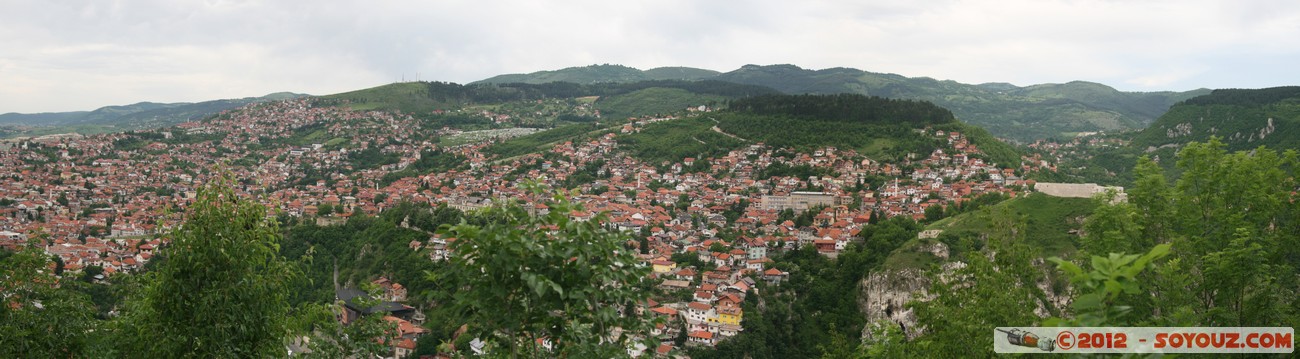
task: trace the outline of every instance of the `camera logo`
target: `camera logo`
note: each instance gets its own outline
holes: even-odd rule
[[[1055,340],[1049,338],[1045,339],[1033,333],[1019,329],[1014,329],[1004,330],[998,327],[997,331],[1006,334],[1006,339],[1009,344],[1022,347],[1037,348],[1043,351],[1050,352],[1054,350],[1056,346]]]

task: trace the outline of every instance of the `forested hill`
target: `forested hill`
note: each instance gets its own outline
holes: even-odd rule
[[[503,84],[508,83],[519,83],[538,84],[554,82],[566,82],[584,84],[619,82],[634,82],[658,80],[702,80],[717,76],[720,72],[709,70],[686,67],[665,67],[650,69],[644,71],[626,66],[605,64],[580,67],[573,67],[550,71],[541,71],[525,74],[511,74],[499,75],[470,84],[491,83]]]
[[[986,128],[996,136],[1024,141],[1043,138],[1066,137],[1083,132],[1144,128],[1162,114],[1174,103],[1209,92],[1203,89],[1181,92],[1123,92],[1102,84],[1078,81],[1061,84],[1041,84],[1022,87],[1004,83],[968,84],[922,77],[907,77],[895,74],[877,73],[843,67],[818,70],[804,69],[794,65],[746,65],[734,71],[708,76],[709,70],[683,71],[671,79],[706,79],[767,87],[789,94],[827,94],[850,93],[901,99],[925,100],[951,110],[959,120]],[[541,83],[560,81],[593,83],[629,82],[655,78],[665,71],[659,68],[641,72],[633,68],[613,65],[601,65],[494,77],[479,82],[488,83],[520,82]]]
[[[911,78],[895,74],[875,73],[849,68],[835,68],[819,70],[803,69],[793,65],[778,65],[764,66],[749,65],[718,76],[717,80],[766,86],[787,93],[854,93],[893,98],[926,100],[951,110],[959,120],[986,128],[996,136],[1025,141],[1039,138],[1066,137],[1082,132],[1143,128],[1176,102],[1203,93],[1203,90],[1184,92],[1152,92],[1148,93],[1122,92],[1102,84],[1078,81],[1061,84],[1044,84],[1021,87],[1004,83],[972,85],[923,77]]]
[[[778,148],[793,148],[800,151],[812,151],[830,146],[842,149],[852,149],[873,159],[885,161],[902,161],[910,154],[925,154],[949,145],[924,129],[943,131],[956,131],[964,134],[983,151],[985,158],[995,163],[1011,166],[1018,164],[1019,154],[1014,149],[991,136],[984,129],[959,123],[948,110],[923,101],[899,100],[851,94],[835,95],[765,95],[732,100],[726,110],[696,117],[651,124],[633,134],[619,137],[621,145],[633,155],[653,163],[675,162],[687,157],[704,158],[719,155],[744,146],[761,143]]]
[[[448,109],[477,104],[492,104],[515,101],[588,97],[597,97],[595,105],[610,117],[633,116],[683,110],[686,105],[699,105],[702,99],[716,101],[750,96],[780,93],[772,89],[760,86],[711,81],[654,80],[634,82],[608,82],[588,84],[569,82],[527,83],[475,83],[466,85],[442,82],[412,82],[398,83],[316,98],[317,104],[346,106],[356,109],[373,109],[398,110],[409,113],[419,113],[442,109]]]
[[[878,124],[886,124],[909,123],[915,125],[928,125],[957,122],[952,113],[948,110],[928,102],[909,100],[901,100],[851,94],[840,94],[824,96],[807,95],[787,96],[759,96],[735,100],[728,106],[732,111],[752,114],[781,115],[813,119]]]
[[[1177,104],[1150,126],[1137,135],[1133,144],[1144,147],[1179,146],[1194,141],[1205,142],[1210,136],[1217,136],[1232,150],[1251,149],[1262,145],[1274,148],[1300,148],[1300,86],[1259,89],[1227,89],[1215,90],[1210,94],[1192,98]]]

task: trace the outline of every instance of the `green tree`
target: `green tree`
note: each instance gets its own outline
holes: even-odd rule
[[[1134,310],[1128,298],[1142,294],[1138,275],[1149,268],[1154,261],[1164,257],[1169,253],[1170,246],[1166,243],[1156,246],[1144,255],[1116,253],[1111,253],[1107,256],[1091,256],[1091,270],[1085,271],[1077,265],[1058,257],[1049,258],[1049,261],[1057,264],[1057,268],[1067,274],[1071,283],[1079,292],[1072,302],[1071,307],[1073,316],[1069,319],[1051,318],[1045,322],[1046,326],[1121,326],[1133,324],[1130,313]]]
[[[950,273],[932,273],[929,291],[936,296],[928,301],[915,300],[908,305],[915,310],[918,324],[924,326],[924,332],[902,348],[888,348],[888,345],[898,345],[897,339],[886,339],[887,347],[877,350],[887,352],[914,351],[937,357],[967,357],[973,355],[972,348],[992,348],[992,337],[987,334],[989,329],[998,326],[1028,326],[1038,321],[1034,311],[1045,294],[1034,285],[1043,279],[1032,265],[1033,252],[1025,243],[1027,218],[1018,215],[1006,206],[1000,206],[990,211],[990,227],[983,250],[965,252],[963,259],[966,265]]]
[[[1132,188],[1128,190],[1129,203],[1132,203],[1140,217],[1138,223],[1144,225],[1142,236],[1152,243],[1167,243],[1170,239],[1170,225],[1172,224],[1171,199],[1172,194],[1162,168],[1148,157],[1144,156],[1139,158],[1134,170],[1135,181]]]
[[[1145,236],[1142,227],[1139,223],[1139,215],[1135,205],[1127,203],[1116,203],[1108,206],[1099,206],[1085,222],[1084,227],[1086,238],[1081,243],[1084,250],[1091,255],[1100,256],[1105,256],[1111,253],[1131,253],[1151,246]],[[1109,193],[1098,198],[1104,203],[1111,202],[1116,193]]]
[[[1294,151],[1279,153],[1262,147],[1248,152],[1228,153],[1216,137],[1205,143],[1190,143],[1179,152],[1177,167],[1183,174],[1168,191],[1168,200],[1154,196],[1138,196],[1134,203],[1150,203],[1153,210],[1167,204],[1169,210],[1151,224],[1166,227],[1178,265],[1193,269],[1184,290],[1190,290],[1194,301],[1189,303],[1161,303],[1152,313],[1173,313],[1180,305],[1192,308],[1197,325],[1249,326],[1285,325],[1300,318],[1300,308],[1293,299],[1300,290],[1300,278],[1295,275],[1300,257],[1297,253],[1300,206],[1294,191],[1297,185],[1294,170],[1299,162]]]
[[[968,252],[967,265],[950,276],[948,282],[941,276],[934,276],[930,292],[938,294],[935,298],[927,302],[914,301],[911,305],[915,310],[919,324],[925,326],[925,332],[910,343],[913,349],[931,353],[939,357],[960,357],[972,355],[971,348],[989,348],[993,347],[992,338],[986,333],[989,329],[998,326],[1019,326],[1030,325],[1039,319],[1033,312],[1039,294],[1031,282],[1026,282],[1021,277],[1029,263],[1028,250],[1022,245],[1014,245],[1001,250],[991,259],[982,252]]]
[[[93,318],[93,305],[85,295],[65,288],[60,288],[59,279],[49,271],[50,259],[34,240],[28,247],[0,259],[0,289],[3,299],[0,303],[0,357],[16,358],[65,357],[79,357],[87,355],[84,351],[91,339],[90,334],[95,328],[97,323]]]
[[[480,215],[498,219],[479,225],[464,223],[439,229],[442,236],[458,238],[451,246],[453,254],[447,266],[429,273],[432,281],[447,284],[450,296],[442,299],[467,318],[470,335],[490,340],[493,347],[502,348],[512,357],[529,354],[550,357],[622,357],[633,336],[645,334],[648,322],[633,314],[630,309],[649,295],[641,289],[650,271],[623,245],[630,239],[626,234],[610,231],[601,225],[608,217],[603,213],[588,221],[574,221],[569,214],[582,208],[560,193],[552,195],[547,204],[551,210],[546,215],[534,216],[516,203],[490,208]],[[553,345],[552,354],[541,354],[535,344],[543,338]],[[528,190],[543,196],[546,190],[530,184]]]
[[[720,242],[714,242],[709,249],[710,252],[719,253],[726,253],[730,251],[730,248]]]
[[[1132,307],[1133,317],[1151,318],[1151,323],[1159,325],[1250,326],[1280,326],[1300,320],[1300,304],[1293,300],[1300,291],[1300,276],[1295,275],[1300,256],[1300,202],[1296,195],[1295,167],[1300,164],[1294,151],[1278,152],[1261,147],[1247,152],[1229,153],[1217,138],[1211,138],[1207,143],[1188,143],[1177,155],[1176,172],[1181,175],[1172,185],[1167,182],[1161,169],[1150,159],[1141,158],[1134,170],[1137,177],[1129,197],[1131,205],[1120,203],[1099,207],[1086,225],[1089,238],[1083,245],[1090,253],[1105,258],[1108,252],[1132,252],[1158,244],[1171,245],[1169,260],[1153,264],[1153,270],[1137,277],[1137,282],[1146,292],[1128,297],[1125,304]]]
[[[305,348],[310,349],[303,354],[307,358],[369,358],[386,356],[392,352],[392,344],[388,339],[394,337],[398,329],[396,323],[384,320],[382,314],[366,315],[346,324],[339,322],[335,317],[342,306],[341,303],[310,303],[295,309],[302,314],[292,318],[291,327],[296,332],[305,334],[299,338],[307,338]],[[356,304],[362,307],[368,307],[378,304],[378,300],[357,298]],[[376,298],[381,291],[369,287],[370,298]]]
[[[924,220],[931,223],[939,220],[944,217],[944,207],[940,205],[933,205],[926,208],[924,212]]]
[[[280,234],[277,222],[268,218],[266,207],[238,197],[233,190],[233,181],[227,176],[220,176],[201,188],[183,223],[168,234],[172,241],[160,251],[161,263],[154,271],[144,275],[142,291],[127,303],[116,332],[117,356],[172,357],[267,357],[284,355],[290,312],[287,287],[298,271],[278,255]]]

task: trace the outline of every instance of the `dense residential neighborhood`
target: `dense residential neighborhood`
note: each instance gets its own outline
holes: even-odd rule
[[[930,153],[912,153],[901,163],[880,163],[850,150],[828,147],[805,153],[755,143],[714,158],[689,158],[667,165],[645,163],[620,151],[619,137],[674,117],[634,118],[618,131],[603,132],[587,140],[559,142],[545,151],[505,159],[487,151],[496,142],[533,131],[499,131],[449,146],[438,140],[468,134],[460,130],[422,128],[414,116],[314,106],[307,100],[286,100],[228,111],[211,119],[159,130],[87,136],[56,136],[7,142],[0,150],[0,194],[0,244],[15,248],[31,238],[42,239],[46,252],[59,257],[63,272],[102,267],[103,276],[140,269],[168,239],[157,235],[178,224],[197,187],[219,171],[229,171],[241,184],[235,191],[264,203],[280,215],[314,220],[321,225],[337,224],[356,214],[375,215],[402,202],[425,203],[468,211],[515,199],[535,214],[548,211],[542,200],[518,188],[521,181],[536,180],[554,187],[572,187],[579,191],[573,200],[586,208],[570,214],[579,221],[607,212],[610,226],[635,234],[641,259],[670,300],[645,302],[640,309],[665,320],[652,333],[668,342],[685,334],[688,345],[710,346],[744,331],[742,303],[762,284],[779,285],[789,274],[772,267],[769,254],[809,246],[831,259],[859,238],[858,233],[879,219],[900,216],[923,219],[932,208],[957,205],[987,193],[1015,195],[1033,184],[1020,176],[1051,164],[1038,158],[1023,167],[1003,168],[984,162],[980,149],[959,132],[916,129],[944,145]],[[421,320],[397,306],[386,314],[403,328],[394,348],[410,351]],[[436,261],[448,259],[448,239],[431,233],[427,241],[410,243]],[[453,159],[455,165],[434,171],[417,167],[436,156]],[[772,175],[766,168],[816,168],[815,175]],[[390,295],[385,301],[401,303],[406,297],[391,292],[401,284],[375,279]],[[512,116],[486,112],[478,114],[508,124]],[[654,350],[662,355],[674,350],[671,346]],[[344,302],[360,294],[348,292]],[[349,307],[353,314],[368,310]]]

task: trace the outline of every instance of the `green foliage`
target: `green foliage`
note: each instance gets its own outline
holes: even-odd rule
[[[967,265],[949,274],[932,273],[929,291],[937,296],[928,301],[914,301],[908,305],[915,310],[918,323],[925,326],[925,331],[907,345],[939,357],[951,357],[975,355],[971,348],[991,348],[993,338],[987,334],[990,328],[1000,326],[1026,326],[1038,320],[1032,309],[1043,302],[1044,294],[1032,284],[1042,280],[1042,276],[1031,264],[1034,252],[1025,243],[1027,220],[1005,207],[999,207],[989,220],[994,224],[987,234],[987,245],[983,250],[968,252],[961,257]]]
[[[568,214],[582,208],[562,194],[554,194],[547,203],[550,212],[535,217],[516,204],[491,208],[489,216],[499,219],[479,225],[465,223],[442,227],[439,232],[459,239],[451,245],[452,257],[446,267],[430,273],[431,280],[455,289],[444,302],[466,316],[470,335],[491,340],[514,356],[534,350],[533,344],[544,338],[554,344],[552,356],[597,357],[626,356],[624,349],[632,340],[629,335],[644,335],[649,328],[643,318],[630,314],[630,308],[648,295],[642,288],[650,269],[639,264],[634,252],[624,247],[630,238],[625,234],[607,231],[601,224],[606,218],[603,213],[589,221],[573,221]],[[618,337],[610,337],[615,326],[624,329]],[[540,188],[531,188],[535,194],[544,194]]]
[[[1294,86],[1260,89],[1222,89],[1214,90],[1209,94],[1191,98],[1181,102],[1181,104],[1194,105],[1235,105],[1239,106],[1262,105],[1273,103],[1300,96],[1300,87]]]
[[[913,131],[922,124],[908,122],[903,119],[888,123],[845,122],[819,119],[806,119],[780,116],[731,113],[717,114],[718,127],[725,132],[750,141],[759,142],[778,148],[790,147],[800,151],[810,152],[815,149],[832,146],[842,149],[852,149],[875,159],[888,161],[902,159],[908,153],[928,153],[940,145],[938,139]]]
[[[371,315],[363,316],[345,325],[335,318],[341,303],[310,303],[296,307],[297,316],[292,324],[297,332],[311,333],[304,345],[310,351],[303,354],[304,358],[358,358],[381,357],[392,353],[392,344],[386,339],[394,336],[398,329],[395,322],[388,322],[380,315]],[[378,303],[374,300],[367,301],[358,300],[359,305],[367,307]],[[371,296],[375,297],[379,294],[379,290],[370,290]]]
[[[499,75],[476,83],[520,83],[539,84],[553,82],[566,82],[582,84],[592,84],[618,82],[633,82],[651,80],[698,80],[718,75],[716,71],[682,67],[668,67],[652,69],[644,71],[629,67],[618,65],[605,64],[580,67],[573,67],[550,71],[540,71],[527,74],[517,74]]]
[[[625,94],[600,99],[596,103],[596,107],[601,110],[603,116],[616,119],[639,116],[661,114],[668,114],[684,112],[687,107],[705,105],[724,101],[726,97],[715,95],[693,93],[684,89],[674,88],[660,88],[656,87],[639,90]]]
[[[1179,152],[1176,170],[1182,174],[1172,185],[1168,182],[1161,168],[1146,158],[1140,159],[1134,172],[1138,176],[1129,197],[1131,204],[1117,204],[1098,209],[1088,225],[1089,236],[1101,242],[1088,250],[1097,256],[1109,251],[1130,251],[1154,244],[1171,247],[1168,261],[1152,264],[1152,272],[1135,277],[1144,292],[1124,297],[1124,305],[1131,308],[1131,318],[1149,318],[1145,323],[1156,325],[1244,326],[1271,326],[1294,322],[1300,312],[1292,299],[1300,292],[1300,278],[1295,275],[1300,258],[1295,233],[1300,233],[1294,176],[1297,160],[1294,150],[1280,153],[1261,147],[1249,152],[1229,153],[1216,137],[1205,143],[1190,142]],[[1098,294],[1082,302],[1089,305]],[[1109,284],[1107,289],[1113,292],[1117,284]],[[1133,288],[1119,281],[1129,293]]]
[[[1155,187],[1143,193],[1153,198],[1134,198],[1141,211],[1159,211],[1165,207],[1164,213],[1148,220],[1168,221],[1157,226],[1165,236],[1155,240],[1174,244],[1174,256],[1183,266],[1200,269],[1187,278],[1196,301],[1181,304],[1191,306],[1201,318],[1199,324],[1239,326],[1250,325],[1278,325],[1297,318],[1297,308],[1287,298],[1294,298],[1300,290],[1300,279],[1295,275],[1300,258],[1296,233],[1300,233],[1300,224],[1295,221],[1300,210],[1294,194],[1297,156],[1293,150],[1282,154],[1262,148],[1249,152],[1227,153],[1224,144],[1213,138],[1207,144],[1190,143],[1179,154],[1178,168],[1183,174],[1172,187],[1158,192]],[[1153,179],[1139,181],[1157,183],[1160,173],[1152,170],[1148,175]]]
[[[578,79],[554,79],[538,81],[530,81],[526,79],[495,81],[490,80],[466,85],[440,82],[404,82],[314,98],[315,105],[344,106],[362,110],[397,110],[405,113],[424,114],[437,109],[456,108],[474,104],[486,104],[559,98],[572,98],[589,96],[612,97],[652,88],[682,90],[698,96],[734,98],[760,94],[772,94],[776,91],[765,87],[715,81],[685,81],[678,79],[631,79],[627,82],[596,81],[588,82]],[[616,112],[621,108],[615,105]]]
[[[396,110],[407,113],[413,113],[428,112],[434,109],[461,105],[456,99],[436,98],[431,90],[437,83],[403,82],[384,85],[378,87],[319,97],[315,99],[317,105],[340,105],[359,110],[368,110],[381,109]]]
[[[290,312],[288,286],[298,273],[278,255],[280,235],[277,223],[267,217],[265,207],[238,197],[232,189],[231,178],[222,176],[202,187],[183,224],[172,231],[170,244],[162,249],[159,256],[166,259],[153,271],[145,275],[143,291],[128,302],[115,333],[117,356],[180,357],[229,357],[278,356],[283,354]]]
[[[393,164],[397,163],[400,159],[400,153],[385,152],[376,147],[370,147],[359,151],[350,152],[348,155],[354,169],[366,169],[377,168],[384,165]]]
[[[951,251],[958,254],[968,250],[975,250],[983,244],[972,239],[996,230],[995,218],[997,213],[1005,209],[1025,218],[1027,235],[1024,240],[1041,256],[1068,256],[1077,249],[1078,236],[1070,232],[1082,229],[1083,219],[1094,211],[1098,205],[1095,199],[1051,197],[1041,193],[1032,193],[1008,201],[1003,195],[985,195],[948,211],[963,213],[932,224],[929,229],[942,229],[945,233],[939,238],[949,245]]]
[[[632,82],[648,79],[641,70],[625,66],[606,64],[602,65],[593,65],[582,67],[573,67],[552,71],[540,71],[528,74],[519,74],[501,75],[480,81],[484,83],[523,83],[538,84],[552,82],[566,82],[580,84],[587,84],[611,82]]]
[[[440,225],[458,223],[465,218],[460,211],[446,206],[432,207],[428,205],[400,202],[377,217],[357,216],[342,225],[322,227],[310,222],[296,225],[287,229],[280,253],[291,260],[300,261],[311,258],[304,269],[307,278],[293,290],[292,304],[331,302],[334,297],[333,274],[337,268],[340,286],[353,287],[382,276],[404,285],[412,297],[436,289],[433,283],[427,281],[422,272],[437,269],[437,264],[429,260],[428,254],[413,250],[408,246],[411,241],[425,241]],[[406,223],[411,228],[403,228],[400,223]]]
[[[323,217],[328,216],[334,213],[334,206],[327,203],[323,203],[318,206],[317,215]]]
[[[732,101],[729,106],[731,111],[742,113],[781,116],[837,122],[869,124],[889,124],[904,121],[919,125],[931,125],[956,122],[954,116],[947,110],[924,101],[899,100],[851,94],[839,94],[835,95],[771,95],[750,97]]]
[[[975,156],[983,158],[989,163],[998,165],[1005,168],[1016,168],[1021,162],[1021,153],[1014,147],[993,136],[989,131],[981,127],[974,125],[958,124],[952,127],[940,126],[950,130],[954,130],[960,132],[968,138],[972,144],[976,145],[982,153]]]
[[[928,153],[941,145],[940,140],[915,130],[928,126],[945,130],[973,130],[956,122],[946,110],[924,102],[893,100],[855,95],[815,96],[792,96],[768,95],[731,101],[730,110],[703,117],[692,117],[648,125],[638,133],[619,137],[620,144],[633,155],[654,164],[666,161],[678,162],[687,157],[706,158],[722,154],[759,141],[777,148],[791,147],[803,152],[830,146],[855,150],[878,159],[900,159],[909,153]],[[979,137],[999,162],[1018,164],[1019,155],[1015,151],[991,138]],[[809,171],[777,166],[760,174],[760,178],[784,174],[802,175]]]
[[[1057,257],[1047,259],[1056,264],[1058,269],[1066,273],[1069,277],[1070,282],[1079,293],[1072,302],[1073,319],[1050,318],[1045,322],[1045,326],[1079,326],[1086,327],[1109,326],[1123,326],[1133,324],[1126,316],[1132,311],[1132,306],[1124,305],[1125,297],[1142,294],[1138,275],[1149,268],[1155,261],[1168,255],[1171,247],[1167,244],[1156,245],[1145,255],[1112,253],[1107,256],[1091,256],[1091,270],[1085,271],[1078,265]]]
[[[1088,253],[1095,256],[1104,256],[1111,253],[1131,253],[1145,248],[1149,248],[1152,244],[1149,239],[1144,240],[1143,229],[1137,222],[1138,212],[1134,205],[1127,203],[1116,203],[1112,205],[1099,206],[1085,222],[1084,229],[1086,236],[1082,242],[1083,249]],[[1110,193],[1098,198],[1104,202],[1110,202],[1118,194]]]
[[[742,326],[746,329],[737,336],[722,342],[713,350],[692,350],[689,354],[694,358],[797,358],[814,357],[829,354],[845,354],[857,350],[859,338],[866,323],[859,309],[859,284],[869,271],[879,267],[889,253],[910,238],[915,238],[921,227],[909,219],[898,217],[864,229],[864,245],[852,244],[834,260],[826,258],[810,246],[772,256],[775,268],[790,272],[789,280],[774,288],[762,284],[742,302],[745,315]]]
[[[94,312],[89,298],[84,294],[60,287],[60,279],[49,271],[49,256],[34,242],[20,251],[0,257],[0,290],[3,294],[3,299],[0,303],[0,357],[16,358],[75,357],[85,355],[83,351],[91,344],[91,335],[99,323],[93,319]]]
[[[713,121],[702,117],[689,117],[681,119],[655,123],[645,126],[640,132],[617,137],[620,147],[633,156],[652,164],[659,164],[665,162],[679,162],[685,158],[692,157],[701,159],[718,156],[743,145],[745,141],[731,137],[712,131]]]
[[[919,322],[926,326],[923,334],[908,344],[912,347],[933,355],[947,357],[960,357],[974,355],[993,347],[992,337],[988,335],[989,328],[1000,326],[1027,326],[1039,320],[1033,312],[1038,296],[1037,289],[1024,283],[1019,275],[1028,272],[1029,258],[1024,250],[1008,247],[991,260],[982,253],[966,257],[967,265],[953,274],[954,281],[944,281],[936,276],[930,289],[930,293],[938,293],[937,297],[927,302],[915,302],[911,304],[915,311]]]
[[[755,180],[765,180],[774,177],[782,176],[783,177],[794,177],[804,179],[814,176],[820,177],[825,176],[835,176],[834,170],[826,167],[817,167],[807,164],[803,164],[792,166],[787,163],[778,161],[772,163],[765,168],[759,171],[754,177]]]
[[[864,340],[857,357],[878,358],[892,358],[915,357],[920,356],[922,352],[914,352],[915,348],[907,345],[906,336],[898,324],[885,320],[867,324],[868,339]]]

